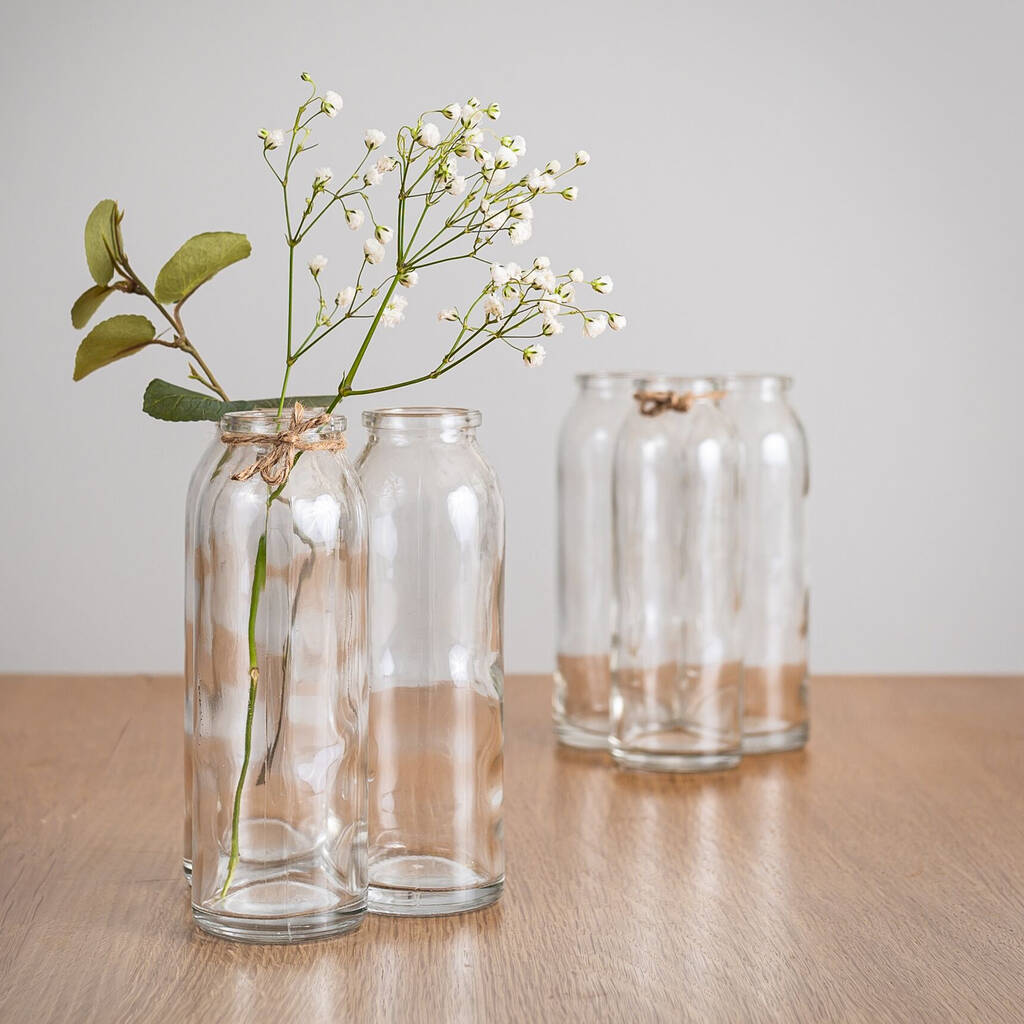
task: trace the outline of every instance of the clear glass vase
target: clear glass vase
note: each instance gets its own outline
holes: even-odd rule
[[[636,372],[587,373],[577,377],[578,394],[562,426],[559,441],[558,468],[558,644],[553,703],[553,719],[557,738],[566,745],[587,749],[606,749],[608,741],[609,704],[615,624],[617,615],[613,579],[612,478],[615,442],[621,423],[635,406],[633,397]]]
[[[191,881],[192,865],[192,759],[193,695],[195,684],[195,629],[198,582],[195,538],[197,517],[202,490],[210,480],[217,462],[226,457],[227,450],[220,440],[221,429],[217,424],[190,478],[187,492],[185,510],[184,637],[184,800],[183,869],[186,879]]]
[[[243,482],[231,478],[269,450],[267,444],[242,444],[225,448],[200,492],[195,522],[196,591],[194,644],[192,898],[194,919],[205,931],[241,941],[286,943],[337,934],[359,926],[366,909],[366,738],[367,734],[366,605],[367,525],[358,479],[343,451],[307,451],[300,453],[282,489],[273,487],[257,475]],[[275,434],[287,425],[270,411],[228,413],[221,428],[237,435]],[[338,416],[301,436],[304,443],[338,442],[345,420]],[[265,583],[254,587],[254,571]],[[263,552],[266,572],[258,571]]]
[[[624,421],[616,447],[614,490],[616,587],[618,598],[618,642],[612,688],[610,752],[620,767],[681,772],[730,768],[739,762],[741,747],[742,672],[739,627],[740,602],[738,532],[739,447],[732,426],[716,404],[717,381],[707,378],[657,378],[638,381],[639,390],[694,396],[687,412],[668,410],[650,417],[636,410]]]
[[[502,636],[504,541],[503,502],[496,476],[479,449],[475,434],[481,415],[473,410],[442,408],[393,408],[363,413],[369,437],[358,464],[370,518],[370,705],[369,904],[371,912],[414,916],[453,913],[484,907],[500,897],[504,880],[503,797],[503,657]]]
[[[789,750],[805,746],[809,732],[807,669],[809,599],[806,544],[806,502],[809,486],[808,452],[804,430],[788,399],[792,380],[778,375],[750,375],[727,376],[722,408],[736,425],[743,459],[743,490],[744,608],[743,614],[744,686],[743,751],[749,753]]]

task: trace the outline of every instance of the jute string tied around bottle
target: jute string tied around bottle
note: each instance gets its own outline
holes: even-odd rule
[[[637,391],[633,397],[639,402],[641,414],[647,416],[656,416],[668,410],[684,413],[688,412],[696,401],[703,399],[716,401],[726,396],[726,392],[722,390],[714,390],[700,393],[691,391],[681,392],[667,390],[663,391]]]
[[[228,446],[253,445],[268,448],[251,466],[232,474],[232,480],[246,481],[258,472],[266,483],[274,488],[286,481],[299,452],[318,451],[340,451],[346,448],[345,437],[306,439],[303,435],[322,426],[330,421],[332,415],[326,411],[304,420],[305,412],[300,402],[296,402],[292,410],[289,426],[277,433],[269,434],[224,431],[221,435],[221,441]]]

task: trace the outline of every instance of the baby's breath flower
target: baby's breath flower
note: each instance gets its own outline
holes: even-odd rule
[[[590,162],[590,154],[584,150],[580,150],[575,153],[575,164],[578,166],[583,166]]]
[[[570,281],[577,283],[583,282],[585,278],[584,274],[581,268],[575,267],[569,270],[568,275]]]
[[[459,319],[459,314],[455,308],[451,307],[440,310],[437,315],[438,322],[457,322]]]
[[[338,292],[335,300],[338,307],[344,310],[348,308],[355,296],[355,288],[349,285]]]
[[[458,196],[464,193],[467,187],[466,178],[460,175],[454,175],[446,186],[446,191],[453,196]]]
[[[555,179],[549,174],[542,172],[537,168],[534,168],[527,177],[527,186],[530,191],[535,194],[547,191],[555,187]]]
[[[517,157],[521,157],[525,155],[527,150],[525,138],[519,134],[513,137],[506,136],[501,139],[502,143],[514,153]]]
[[[384,246],[375,238],[371,237],[365,240],[363,248],[366,261],[371,264],[376,264],[385,258],[385,251]]]
[[[561,282],[555,289],[554,294],[562,303],[570,303],[574,302],[575,296],[575,288],[570,282]]]
[[[325,92],[322,100],[321,109],[328,117],[335,118],[343,106],[343,99],[337,92],[330,90]]]
[[[365,215],[362,211],[353,209],[346,209],[345,215],[348,226],[351,230],[357,230],[361,228],[365,219]]]
[[[525,365],[532,367],[541,365],[545,358],[546,352],[543,346],[539,345],[530,345],[523,350],[522,357]]]
[[[414,287],[418,283],[419,277],[417,271],[405,271],[399,278],[399,282],[403,287],[410,288]]]
[[[566,200],[571,202],[576,200],[578,197],[579,191],[576,186],[569,186],[562,190],[560,194]]]
[[[444,117],[449,120],[457,120],[461,118],[461,106],[457,103],[452,103],[443,108],[441,112]]]
[[[546,270],[550,269],[551,263],[549,258],[545,256],[539,256],[534,259],[533,265],[534,269],[541,270]]]
[[[522,276],[522,268],[517,263],[510,261],[504,266],[510,280],[519,280]]]
[[[439,128],[433,123],[428,122],[423,124],[419,127],[415,136],[415,140],[422,146],[426,148],[434,148],[440,143],[441,135]]]
[[[506,267],[497,263],[490,264],[490,274],[493,285],[501,286],[507,283],[510,279],[510,275]]]
[[[553,316],[546,316],[543,323],[542,330],[542,334],[548,337],[559,335],[564,331],[564,324]]]
[[[610,293],[613,289],[613,281],[608,275],[602,275],[591,281],[590,284],[594,291],[603,294]]]
[[[397,165],[397,161],[394,157],[388,156],[381,156],[378,160],[375,166],[376,170],[382,175],[391,171],[394,170]]]
[[[534,209],[529,201],[514,205],[510,210],[510,213],[513,218],[519,220],[532,220],[534,216]]]
[[[613,313],[609,315],[608,322],[608,326],[614,331],[619,331],[623,329],[627,326],[627,318],[621,314]]]
[[[382,172],[375,166],[368,169],[365,173],[363,177],[364,184],[368,187],[374,186],[380,183],[383,179]]]
[[[404,319],[404,311],[409,300],[401,296],[393,296],[386,305],[380,319],[381,326],[386,327],[394,327]]]
[[[276,149],[283,145],[284,141],[284,131],[279,129],[268,131],[262,128],[259,133],[259,137],[264,140],[264,148],[270,150]]]
[[[317,186],[321,186],[325,185],[331,181],[333,177],[333,172],[331,168],[327,167],[322,167],[315,170],[314,185]]]
[[[488,319],[496,319],[504,316],[505,310],[501,301],[495,294],[488,294],[484,300],[483,307],[483,311]]]
[[[509,218],[507,211],[500,211],[488,219],[484,224],[484,228],[489,231],[496,231],[503,227]]]
[[[500,168],[514,167],[518,161],[518,156],[513,150],[506,146],[502,145],[498,149],[495,154],[495,167]]]
[[[464,127],[472,127],[480,120],[481,114],[479,107],[479,100],[475,97],[471,97],[462,105],[461,116],[461,120]]]
[[[500,187],[506,179],[507,173],[504,169],[496,168],[498,169],[486,169],[482,172],[482,176],[489,182],[491,189],[496,189]]]
[[[587,338],[595,338],[602,334],[608,325],[606,318],[603,314],[596,314],[592,317],[584,317],[583,332]]]
[[[561,164],[556,158],[547,163],[544,169],[545,173],[552,175],[559,173],[561,169]]]
[[[393,231],[390,227],[382,225],[378,225],[375,230],[375,236],[377,241],[385,245],[393,238]]]
[[[527,241],[532,235],[532,222],[525,220],[521,220],[515,222],[509,229],[509,234],[510,240],[513,245],[520,245]]]
[[[489,119],[494,120],[500,119],[501,111],[500,105],[496,102],[492,102],[483,110]]]
[[[316,255],[308,261],[308,267],[311,273],[315,277],[317,277],[320,271],[324,269],[328,263],[327,257],[323,255]]]
[[[384,142],[386,138],[385,133],[377,129],[371,128],[366,131],[364,137],[364,142],[368,150],[373,150],[380,147]]]

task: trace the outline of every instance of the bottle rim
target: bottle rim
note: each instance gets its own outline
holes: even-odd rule
[[[224,432],[263,434],[279,433],[289,427],[291,420],[291,412],[288,408],[279,416],[276,406],[253,409],[229,411],[221,415],[220,428]],[[331,413],[328,421],[309,433],[343,433],[347,426],[347,419],[343,414]],[[304,407],[304,418],[309,419],[317,416],[325,411],[323,407]]]
[[[783,391],[789,390],[793,384],[793,377],[776,373],[744,372],[730,372],[722,375],[722,381],[726,390],[747,390],[773,388]]]
[[[365,427],[375,430],[385,429],[402,430],[425,428],[445,430],[475,428],[482,422],[482,415],[479,410],[455,407],[422,406],[424,407],[390,407],[363,411],[362,422]]]

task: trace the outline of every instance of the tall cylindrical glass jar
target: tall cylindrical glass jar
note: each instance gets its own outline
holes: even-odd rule
[[[726,396],[721,405],[737,427],[743,462],[744,609],[743,613],[744,685],[743,751],[751,753],[797,749],[806,743],[809,732],[807,685],[809,599],[806,542],[806,500],[809,488],[808,450],[804,430],[788,398],[792,380],[779,375],[731,375],[725,379]]]
[[[618,648],[612,688],[610,750],[618,765],[640,769],[685,772],[733,767],[740,758],[741,675],[738,525],[739,449],[733,429],[716,404],[718,382],[708,378],[658,378],[638,381],[638,390],[676,396],[681,400],[651,416],[635,410],[623,424],[616,447],[614,487],[616,576],[618,600]]]
[[[196,521],[201,493],[214,474],[217,463],[226,457],[226,450],[220,439],[221,429],[217,424],[190,478],[187,491],[185,511],[184,646],[184,806],[183,869],[187,880],[191,881],[192,863],[192,755],[193,695],[195,683],[195,626],[198,580],[195,538]]]
[[[496,477],[475,440],[480,412],[451,408],[392,408],[363,413],[369,437],[358,464],[369,514],[370,536],[369,582],[371,635],[370,708],[369,903],[371,912],[416,916],[452,913],[484,907],[500,897],[504,880],[503,798],[503,635],[504,504]]]
[[[200,492],[195,527],[197,569],[193,735],[193,843],[192,905],[195,920],[205,931],[241,941],[287,943],[346,932],[360,924],[366,908],[366,738],[367,734],[366,607],[367,522],[357,477],[342,451],[302,450],[282,488],[255,476],[243,481],[231,478],[274,449],[265,439],[286,427],[271,411],[226,414],[220,425],[231,437],[264,436],[260,443],[225,446],[224,457]],[[336,415],[317,428],[298,432],[303,445],[342,444],[345,419]]]
[[[615,440],[624,417],[634,408],[633,393],[637,372],[598,372],[577,376],[578,394],[560,430],[558,462],[558,644],[553,703],[553,719],[557,738],[565,744],[586,749],[606,749],[608,740],[609,704],[616,610],[613,580],[612,480]]]

